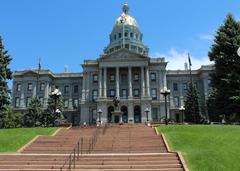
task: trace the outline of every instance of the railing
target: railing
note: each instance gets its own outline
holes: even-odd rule
[[[86,143],[87,140],[88,142],[88,146],[85,151],[86,154],[90,154],[94,147],[97,141],[98,135],[100,131],[100,129],[96,128],[96,129],[91,137],[87,138],[81,137],[78,141],[76,145],[74,146],[73,150],[69,155],[69,157],[65,160],[64,164],[60,167],[60,171],[63,171],[63,169],[69,171],[71,171],[72,167],[74,170],[76,167],[76,161],[79,161],[80,155],[81,153],[81,156],[84,152],[83,148],[84,142],[84,138]]]

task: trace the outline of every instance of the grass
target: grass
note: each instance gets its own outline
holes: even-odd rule
[[[16,128],[12,129],[0,129],[0,152],[15,152],[20,148],[27,143],[37,135],[50,135],[54,133],[58,128]]]
[[[170,146],[171,150],[182,152],[183,156],[186,161],[188,166],[191,171],[240,171],[240,126],[213,125],[170,125],[168,126],[160,126],[157,128],[159,132],[164,133]]]

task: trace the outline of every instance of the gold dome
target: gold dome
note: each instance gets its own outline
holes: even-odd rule
[[[131,26],[138,27],[138,25],[135,19],[129,15],[125,13],[123,13],[117,20],[115,24],[115,26],[121,26],[123,21],[125,25],[130,25]]]
[[[123,12],[122,14],[117,20],[115,24],[115,26],[121,26],[124,21],[125,26],[126,25],[130,25],[131,26],[138,27],[137,23],[135,19],[129,15],[128,16],[129,7],[127,3],[125,3],[122,8]]]

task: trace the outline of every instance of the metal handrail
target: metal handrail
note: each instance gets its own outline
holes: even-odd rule
[[[68,166],[67,171],[71,171],[73,165],[73,169],[75,169],[76,161],[76,160],[79,161],[79,157],[80,153],[82,156],[83,152],[83,146],[84,140],[82,136],[78,141],[76,145],[74,146],[73,150],[69,155],[69,157],[68,157],[60,168],[60,171],[64,171],[63,170],[68,163]],[[99,131],[99,130],[97,127],[93,134],[94,135],[89,138],[89,142],[88,151],[87,149],[86,153],[90,154],[94,147],[96,143],[98,137]]]

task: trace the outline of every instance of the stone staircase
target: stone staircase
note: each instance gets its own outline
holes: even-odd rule
[[[105,127],[94,127],[62,129],[54,136],[46,137],[48,136],[41,136],[25,148],[20,153],[8,154],[0,154],[0,171],[55,171],[53,170],[60,171],[60,169],[65,162],[66,166],[61,170],[68,170],[69,162],[69,155],[78,141],[82,142],[81,150],[79,155],[74,156],[76,160],[71,161],[72,170],[81,171],[183,171],[184,169],[181,161],[177,153],[172,153],[168,152],[161,136],[156,135],[155,130],[142,124],[137,125],[109,125]],[[90,148],[89,144],[93,143],[93,135],[96,135],[97,130],[97,137],[94,141],[95,143]],[[72,163],[75,161],[75,165]]]

